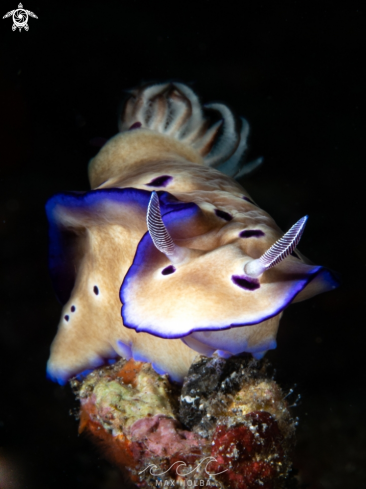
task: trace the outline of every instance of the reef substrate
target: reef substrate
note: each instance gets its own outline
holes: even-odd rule
[[[213,487],[223,489],[275,489],[292,487],[296,485],[291,472],[290,452],[293,445],[296,421],[292,417],[281,389],[269,374],[266,362],[254,360],[250,355],[245,354],[227,359],[219,357],[208,358],[201,356],[193,363],[182,387],[171,383],[166,375],[158,375],[149,363],[121,360],[113,365],[97,369],[81,381],[73,379],[71,384],[80,401],[80,433],[88,433],[101,448],[108,459],[129,474],[132,481],[140,488],[173,487]]]

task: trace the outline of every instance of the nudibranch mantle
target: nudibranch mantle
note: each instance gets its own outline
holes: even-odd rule
[[[224,357],[248,351],[258,359],[268,350],[276,347],[276,335],[282,311],[290,303],[302,300],[337,286],[337,280],[329,270],[313,265],[296,250],[306,219],[302,219],[284,235],[270,216],[256,205],[236,180],[259,165],[260,160],[243,166],[242,156],[246,148],[249,125],[242,118],[240,131],[230,110],[222,104],[211,104],[202,108],[194,92],[184,84],[175,83],[149,86],[132,92],[122,114],[119,133],[107,142],[89,164],[89,178],[93,190],[84,193],[70,192],[56,195],[48,201],[46,209],[50,227],[50,272],[57,295],[64,305],[57,335],[52,345],[47,370],[50,378],[64,384],[72,376],[97,367],[120,356],[150,362],[158,373],[168,373],[173,380],[182,381],[197,353],[210,356],[215,352]]]

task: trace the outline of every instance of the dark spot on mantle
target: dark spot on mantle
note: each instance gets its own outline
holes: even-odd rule
[[[75,312],[76,308],[73,304],[71,307],[71,312]]]
[[[231,278],[232,278],[233,283],[244,289],[253,291],[254,290],[258,289],[260,286],[258,279],[247,277],[233,275]]]
[[[166,187],[173,179],[173,177],[168,175],[163,175],[156,178],[155,178],[150,182],[146,184],[147,186],[158,187]]]
[[[99,295],[99,288],[95,285],[93,289],[93,291],[95,295]]]
[[[163,269],[161,273],[163,274],[161,275],[168,275],[173,273],[177,270],[176,269],[173,265],[170,265]]]
[[[224,211],[217,209],[215,209],[215,214],[219,217],[227,221],[231,221],[233,218],[230,214]]]
[[[132,130],[140,128],[142,126],[141,122],[136,122],[134,123],[130,126],[129,130]]]
[[[245,231],[240,232],[239,237],[244,238],[256,237],[257,238],[263,236],[265,236],[264,235],[263,231],[259,230],[243,230]]]
[[[243,196],[243,200],[245,200],[249,202],[254,205],[256,205],[251,199],[245,196]]]
[[[67,315],[65,315],[64,318],[68,323],[69,320],[69,316]]]

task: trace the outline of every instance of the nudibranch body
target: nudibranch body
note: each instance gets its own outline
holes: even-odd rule
[[[301,219],[284,235],[270,216],[258,206],[234,178],[240,178],[259,164],[260,160],[242,166],[241,160],[247,144],[248,123],[242,118],[240,131],[230,110],[222,104],[212,104],[202,107],[193,91],[184,84],[176,83],[149,86],[132,92],[122,114],[119,133],[107,142],[89,164],[89,179],[93,190],[85,193],[72,192],[55,195],[46,205],[50,227],[50,271],[57,295],[64,305],[57,335],[52,345],[47,374],[62,384],[73,376],[119,356],[150,362],[158,373],[168,373],[173,380],[181,381],[197,353],[209,356],[216,352],[224,357],[248,351],[258,358],[268,350],[276,347],[276,335],[281,314],[285,306],[338,286],[330,270],[312,264],[295,249],[303,231],[306,218]]]

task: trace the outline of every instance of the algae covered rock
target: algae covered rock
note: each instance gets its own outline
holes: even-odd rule
[[[295,481],[290,475],[291,463],[289,455],[294,440],[295,422],[290,414],[281,389],[268,374],[265,362],[253,360],[248,354],[224,359],[216,356],[212,358],[198,357],[192,365],[182,387],[172,384],[165,375],[160,377],[148,363],[121,360],[112,366],[104,367],[90,374],[81,382],[73,379],[72,384],[80,400],[80,432],[88,432],[102,448],[106,457],[129,474],[131,480],[141,488],[175,486],[183,487],[206,486],[227,489],[277,489],[289,487]]]
[[[174,418],[176,408],[174,408],[175,401],[174,397],[170,396],[167,376],[159,376],[148,363],[134,362],[126,362],[122,360],[113,367],[108,367],[94,372],[87,377],[80,388],[79,395],[82,407],[87,403],[92,401],[98,414],[98,420],[105,429],[113,429],[115,435],[128,429],[135,422],[143,418],[161,415]]]

